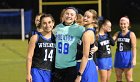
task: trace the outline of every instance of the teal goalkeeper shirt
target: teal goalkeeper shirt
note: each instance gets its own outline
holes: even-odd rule
[[[84,32],[85,28],[84,27],[79,25],[75,23],[69,26],[66,26],[61,23],[62,24],[57,25],[54,30],[54,33],[56,37],[56,54],[55,67],[61,69],[69,67],[76,66],[76,58],[77,48],[77,44],[79,41],[81,37],[83,32]]]

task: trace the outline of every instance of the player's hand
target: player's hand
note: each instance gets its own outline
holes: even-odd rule
[[[26,82],[32,82],[32,78],[31,74],[27,74],[26,78]]]
[[[77,82],[81,82],[81,80],[82,76],[77,76],[76,80],[74,81]]]
[[[99,47],[95,46],[91,48],[90,53],[92,56],[94,53],[95,52],[99,49],[97,48]]]
[[[132,65],[135,66],[136,64],[136,60],[132,60]]]

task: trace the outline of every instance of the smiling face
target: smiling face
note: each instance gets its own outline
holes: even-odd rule
[[[120,23],[119,24],[122,31],[128,30],[129,28],[129,19],[125,17],[123,17],[120,19]]]
[[[83,18],[83,23],[85,27],[91,26],[95,27],[97,20],[97,13],[94,9],[90,9],[86,11]]]
[[[103,24],[104,28],[104,31],[107,32],[111,32],[111,22],[110,21],[106,21],[104,25]]]
[[[83,18],[83,24],[86,25],[92,24],[94,22],[93,18],[93,14],[91,12],[87,11],[86,11]]]
[[[72,9],[66,9],[64,13],[63,19],[66,25],[70,25],[71,24],[75,21],[77,17],[76,16],[76,12]]]
[[[54,22],[51,17],[44,17],[41,22],[41,26],[45,32],[51,32],[54,26]]]

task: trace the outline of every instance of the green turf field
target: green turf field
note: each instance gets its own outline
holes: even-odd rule
[[[1,38],[0,43],[0,82],[25,82],[25,60],[27,49],[27,41],[15,40],[2,40]]]
[[[25,65],[25,60],[27,52],[27,41],[15,40],[2,40],[1,38],[0,43],[0,82],[25,82],[26,75],[25,68],[26,70]],[[139,62],[140,58],[140,54],[139,56],[140,50],[140,39],[137,39],[137,64],[135,68],[134,69],[134,82],[139,82],[140,80],[139,75],[140,77],[140,60]],[[113,69],[111,77],[111,81],[109,82],[115,82],[115,78],[114,71]],[[112,48],[113,56],[114,54],[115,47],[112,47]],[[114,55],[113,57],[114,59]]]

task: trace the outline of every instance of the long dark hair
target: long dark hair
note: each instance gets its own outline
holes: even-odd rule
[[[98,17],[98,29],[100,32],[101,27],[107,23],[108,22],[110,22],[110,20],[106,18],[104,18],[101,16],[102,17]],[[97,36],[97,39],[98,41],[98,37],[100,36]],[[99,34],[99,32],[97,33]]]
[[[90,10],[86,10],[92,13],[93,14],[93,18],[94,22],[93,21],[94,28],[97,30],[95,31],[96,41],[98,38],[99,29],[98,26],[98,19],[96,18],[98,18],[96,10],[92,9],[88,9]]]
[[[43,19],[43,18],[48,17],[50,17],[55,24],[55,21],[52,15],[50,14],[45,14],[41,16],[40,19],[39,27],[41,27],[41,23]]]

